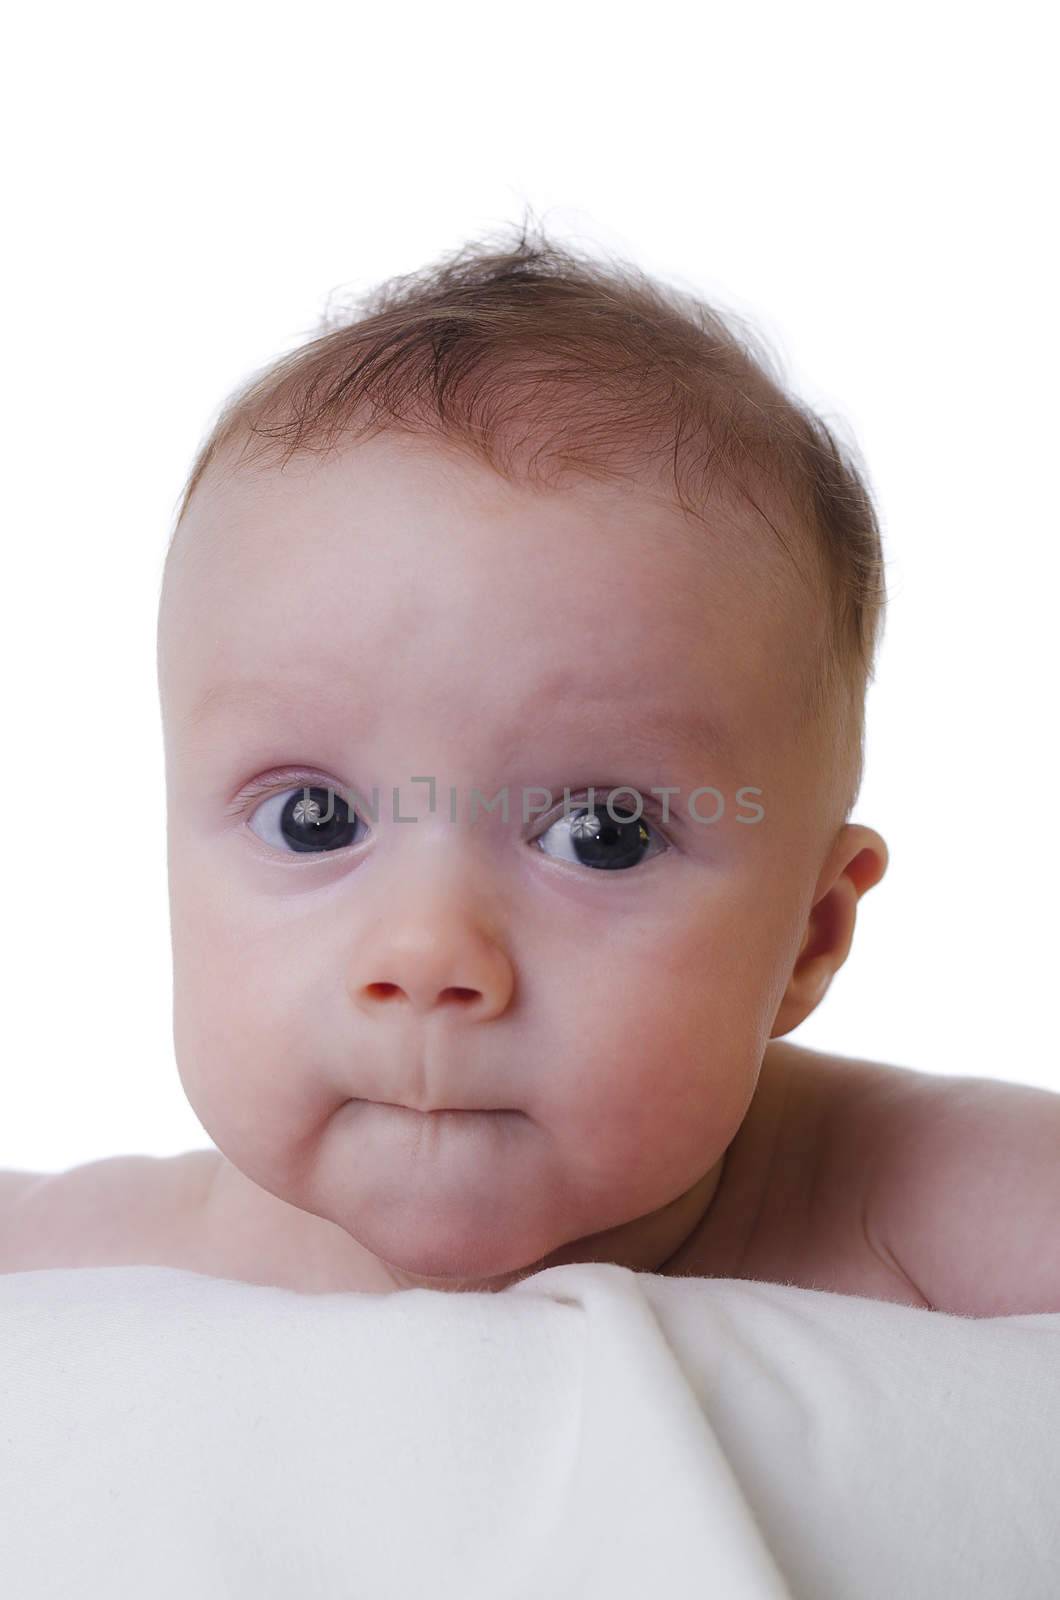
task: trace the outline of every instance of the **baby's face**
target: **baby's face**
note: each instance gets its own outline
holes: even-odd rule
[[[794,701],[814,622],[813,602],[785,577],[760,527],[741,537],[721,514],[712,535],[646,495],[590,484],[534,494],[433,445],[382,437],[331,458],[205,479],[183,525],[160,620],[159,663],[166,746],[176,1051],[183,1085],[205,1128],[232,1165],[279,1198],[338,1224],[377,1256],[411,1273],[477,1279],[512,1271],[568,1243],[658,1212],[715,1167],[743,1119],[799,946],[827,845],[814,750],[794,732]],[[321,828],[297,806],[305,788],[337,790],[333,819]],[[368,805],[379,788],[379,817],[340,809],[355,789]],[[604,830],[578,829],[592,784]],[[510,813],[478,807],[507,789]],[[650,811],[670,786],[669,822]]]

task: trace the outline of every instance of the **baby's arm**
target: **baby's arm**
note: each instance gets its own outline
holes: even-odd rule
[[[934,1310],[975,1317],[1060,1312],[1060,1095],[1039,1088],[971,1077],[943,1078],[919,1075],[906,1093],[881,1102],[872,1174],[866,1196],[866,1227],[875,1242],[889,1252]]]

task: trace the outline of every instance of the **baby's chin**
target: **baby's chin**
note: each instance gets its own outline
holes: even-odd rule
[[[444,1292],[498,1292],[542,1270],[548,1262],[535,1262],[525,1267],[509,1273],[470,1277],[453,1274],[432,1275],[415,1273],[400,1267],[395,1263],[384,1262],[379,1258],[394,1285],[399,1289],[422,1288]]]
[[[417,1127],[427,1120],[419,1113],[372,1107],[382,1114],[364,1119],[357,1137],[344,1149],[345,1140],[321,1151],[306,1198],[315,1212],[331,1220],[395,1274],[422,1280],[427,1287],[452,1287],[526,1272],[585,1232],[552,1172],[542,1166],[542,1151],[531,1135],[486,1124],[487,1115],[515,1119],[518,1113],[460,1114],[444,1126]]]
[[[365,1201],[343,1225],[355,1240],[400,1279],[417,1280],[426,1287],[453,1288],[527,1275],[577,1235],[578,1229],[558,1229],[556,1218],[542,1219],[538,1224],[501,1204],[488,1205],[476,1196],[467,1202],[451,1193],[419,1205],[411,1198],[378,1208]]]

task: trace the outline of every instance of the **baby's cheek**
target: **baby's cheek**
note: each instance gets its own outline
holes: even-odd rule
[[[689,991],[652,984],[650,971],[641,984],[626,984],[609,998],[600,997],[583,1011],[581,1024],[564,1059],[555,1060],[543,1085],[543,1115],[597,1176],[645,1169],[645,1151],[656,1148],[662,1155],[686,1144],[700,1150],[716,1126],[724,1128],[732,1116],[738,1118],[749,1095],[744,1086],[755,1070],[753,1029],[734,1030],[720,1025],[718,1008],[701,983]]]
[[[623,985],[611,1007],[600,1011],[597,1036],[597,1061],[617,1063],[619,1069],[607,1075],[614,1098],[614,1119],[669,1141],[732,1136],[746,1109],[768,1039],[766,992],[771,969],[745,940],[724,936],[717,927],[691,930],[656,963],[644,962],[639,982]]]
[[[174,1038],[178,1071],[188,1099],[215,1142],[233,1159],[298,1143],[335,1102],[334,1090],[324,1085],[320,1068],[324,1053],[314,1031],[314,1010],[304,1002],[298,964],[277,961],[271,943],[235,939],[223,916],[211,921],[211,906],[202,906],[195,920],[184,919],[186,904],[174,918]]]

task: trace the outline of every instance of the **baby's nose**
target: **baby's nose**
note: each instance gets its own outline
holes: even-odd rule
[[[350,963],[348,980],[351,996],[359,1011],[377,1018],[386,1007],[405,1013],[409,1008],[423,1015],[445,1008],[464,1014],[469,1020],[484,1021],[503,1013],[514,991],[514,973],[507,954],[493,936],[463,920],[450,919],[430,927],[412,925],[392,926],[357,950]]]

